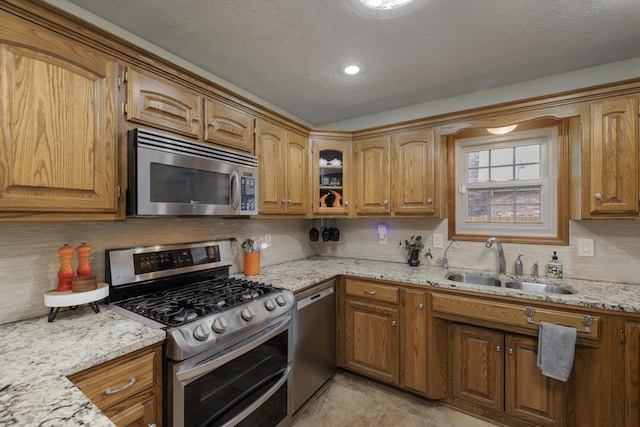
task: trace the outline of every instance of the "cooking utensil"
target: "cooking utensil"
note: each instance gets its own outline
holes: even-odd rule
[[[246,239],[242,244],[243,251],[246,252],[253,252],[254,242],[252,239]]]
[[[319,239],[320,233],[318,229],[317,230],[315,220],[316,219],[312,220],[312,227],[309,231],[309,235],[310,241],[318,241]]]

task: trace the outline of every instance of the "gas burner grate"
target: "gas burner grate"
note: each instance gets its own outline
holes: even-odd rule
[[[179,326],[190,322],[200,317],[219,312],[247,303],[255,299],[276,291],[280,289],[271,285],[238,278],[225,278],[202,281],[182,287],[136,297],[118,303],[118,305],[133,312],[169,326]]]

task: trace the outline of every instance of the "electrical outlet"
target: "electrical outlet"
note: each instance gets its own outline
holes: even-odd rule
[[[379,244],[387,244],[387,238],[388,232],[387,228],[385,224],[379,224],[377,228],[378,232],[378,240]]]
[[[434,233],[432,238],[433,242],[433,247],[436,248],[443,248],[443,235],[439,233]]]
[[[267,245],[271,246],[272,243],[271,238],[271,234],[268,234],[268,233],[264,235],[264,243],[268,244]]]
[[[594,257],[595,255],[594,239],[578,239],[578,255],[582,257]]]

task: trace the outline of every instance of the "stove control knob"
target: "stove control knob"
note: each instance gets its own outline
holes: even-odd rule
[[[209,330],[202,324],[201,324],[197,326],[193,332],[193,336],[199,341],[205,341],[209,336]]]
[[[249,321],[253,318],[255,313],[251,307],[245,307],[241,312],[241,316],[245,321]]]
[[[286,305],[287,301],[286,300],[282,295],[278,295],[275,300],[279,306],[283,306]]]
[[[212,328],[215,332],[219,333],[223,333],[226,329],[228,325],[227,321],[222,317],[219,317],[214,320],[212,324]]]
[[[268,311],[272,311],[275,310],[276,306],[273,300],[272,299],[268,299],[265,303],[265,307]]]

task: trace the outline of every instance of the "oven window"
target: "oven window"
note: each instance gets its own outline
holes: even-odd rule
[[[228,174],[156,163],[150,163],[150,185],[151,201],[157,203],[188,203],[223,205],[229,205],[231,187],[230,182],[231,176]]]
[[[275,337],[254,349],[236,358],[222,366],[185,386],[184,393],[184,426],[216,426],[232,419],[253,403],[261,398],[284,374],[288,365],[288,332],[284,331]],[[263,404],[259,411],[263,414],[258,418],[253,418],[252,426],[274,426],[287,415],[287,404],[286,385],[272,397],[268,405]]]

